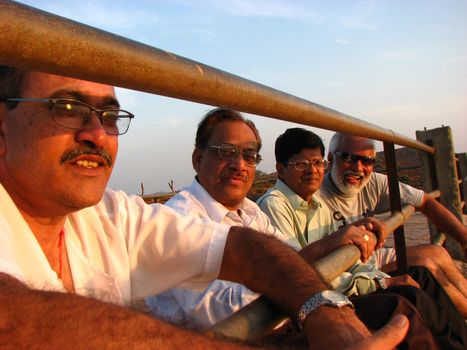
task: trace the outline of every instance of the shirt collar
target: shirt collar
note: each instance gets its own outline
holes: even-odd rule
[[[210,195],[202,185],[198,181],[196,176],[190,187],[194,196],[202,203],[206,210],[209,216],[214,222],[221,223],[229,211],[228,209]],[[254,210],[254,203],[248,199],[246,197],[240,205],[238,211],[240,214],[244,211],[247,215],[251,216],[256,214],[256,210]]]
[[[280,191],[282,192],[289,202],[294,210],[296,210],[300,208],[301,207],[308,207],[308,202],[306,201],[286,185],[282,180],[279,179],[278,178],[274,187]],[[312,196],[312,204],[315,205],[321,206],[321,204],[319,200],[317,200],[316,196]]]

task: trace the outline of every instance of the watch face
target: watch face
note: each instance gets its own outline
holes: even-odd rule
[[[326,300],[337,306],[341,306],[349,304],[349,299],[343,294],[339,292],[331,290],[326,290],[321,292],[322,297]]]

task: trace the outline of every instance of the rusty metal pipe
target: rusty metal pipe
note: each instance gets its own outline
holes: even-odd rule
[[[21,4],[10,1],[0,0],[0,63],[30,70],[35,70],[108,84],[211,105],[228,107],[245,112],[336,131],[344,132],[397,144],[433,153],[434,149],[422,143],[407,137],[306,100],[302,99],[171,53]]]

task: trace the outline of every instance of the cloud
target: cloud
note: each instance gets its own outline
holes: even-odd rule
[[[371,23],[370,19],[376,7],[376,4],[374,0],[365,1],[355,2],[350,5],[348,3],[349,8],[346,9],[342,18],[338,18],[337,20],[340,25],[345,28],[355,29],[362,30],[371,30],[375,29],[376,25]],[[354,13],[350,15],[349,13]]]
[[[373,25],[368,23],[363,20],[354,18],[345,18],[341,20],[340,19],[340,24],[344,27],[353,29],[370,30],[374,29],[376,27]]]
[[[333,88],[346,88],[353,87],[357,85],[355,82],[349,82],[351,81],[345,82],[333,81],[335,82],[330,81],[323,84],[324,87]]]
[[[448,58],[443,61],[443,64],[451,64],[462,63],[467,61],[467,55],[463,56],[457,56]]]
[[[318,24],[323,21],[323,16],[309,8],[308,2],[296,1],[270,0],[232,0],[228,1],[222,0],[200,0],[196,2],[183,0],[178,1],[194,7],[209,9],[232,14],[239,16],[250,17],[279,18],[306,20]]]
[[[402,51],[398,51],[386,52],[381,54],[381,59],[386,60],[395,60],[408,59],[417,57],[416,53],[414,51],[408,50],[400,50]]]
[[[333,41],[338,44],[343,45],[350,45],[351,43],[351,41],[345,39],[335,38]]]
[[[155,23],[160,21],[158,16],[143,10],[138,6],[123,6],[119,1],[114,4],[104,1],[68,1],[64,2],[56,1],[48,1],[22,0],[21,2],[40,9],[49,12],[83,23],[110,31],[117,32],[125,29],[138,27],[142,23]]]

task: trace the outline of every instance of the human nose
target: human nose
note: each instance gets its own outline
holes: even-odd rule
[[[246,167],[247,163],[244,158],[242,154],[240,153],[235,157],[229,160],[229,166],[233,167],[237,169],[242,169]]]
[[[89,120],[84,126],[78,133],[77,138],[79,142],[88,141],[86,142],[91,142],[98,147],[101,147],[105,145],[107,141],[107,133],[104,128],[98,115],[94,112],[92,112]]]
[[[311,162],[310,162],[308,167],[307,170],[308,171],[312,173],[314,172],[318,172],[320,170],[316,164]]]
[[[359,172],[363,171],[364,166],[363,165],[361,159],[357,159],[356,161],[352,162],[352,167],[354,171],[359,171]]]

